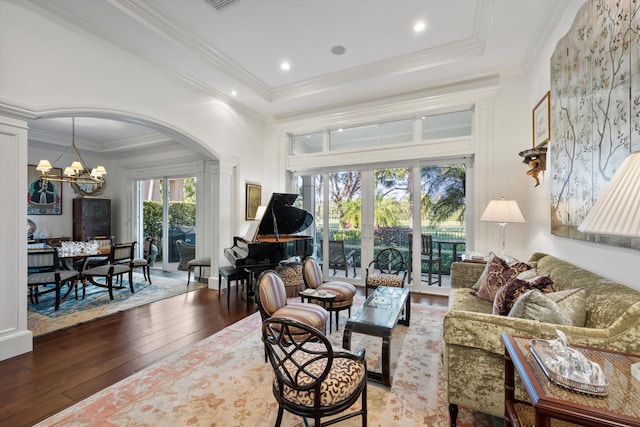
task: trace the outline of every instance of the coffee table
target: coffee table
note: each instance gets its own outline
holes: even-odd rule
[[[530,352],[531,338],[510,335],[505,333],[502,337],[505,347],[505,425],[530,425],[534,423],[536,427],[550,427],[552,418],[587,426],[640,426],[640,381],[632,377],[630,366],[640,362],[640,355],[621,353],[576,345],[571,345],[580,350],[587,358],[600,364],[609,382],[608,395],[604,397],[594,396],[569,390],[554,383],[548,378]],[[517,401],[514,395],[514,372],[517,372],[532,403]]]
[[[410,325],[410,293],[408,289],[402,288],[379,286],[367,299],[348,320],[345,326],[343,337],[343,347],[349,351],[351,344],[351,336],[353,332],[374,336],[382,337],[382,372],[367,371],[369,380],[382,383],[387,386],[391,386],[390,359],[390,350],[391,336],[396,324]],[[400,317],[404,310],[404,319]]]

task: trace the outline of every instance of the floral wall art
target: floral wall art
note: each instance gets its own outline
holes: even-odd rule
[[[640,250],[640,240],[621,237],[584,235],[577,228],[626,156],[640,148],[640,0],[589,0],[580,9],[569,32],[558,43],[551,59],[551,139],[549,146],[552,176],[551,191],[551,231],[554,235],[632,248]]]

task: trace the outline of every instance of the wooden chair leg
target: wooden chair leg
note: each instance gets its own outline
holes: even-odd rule
[[[110,300],[114,300],[113,291],[113,278],[114,277],[110,276],[108,277],[107,278],[107,286],[110,298]]]

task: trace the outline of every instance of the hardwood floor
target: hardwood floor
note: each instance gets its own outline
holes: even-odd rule
[[[231,287],[231,307],[227,310],[224,292],[220,299],[216,290],[203,289],[128,310],[70,328],[35,338],[33,352],[22,355],[0,362],[0,425],[9,427],[30,426],[116,382],[146,367],[170,354],[217,332],[257,310],[257,306],[246,307],[246,301],[235,297],[235,287]],[[429,296],[413,293],[412,302],[430,305],[447,306],[447,297]]]

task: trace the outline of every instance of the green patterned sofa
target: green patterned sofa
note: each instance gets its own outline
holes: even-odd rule
[[[478,411],[502,417],[504,413],[504,348],[500,336],[503,332],[548,339],[557,337],[555,328],[565,332],[570,342],[625,352],[640,354],[640,292],[609,280],[552,256],[536,252],[527,263],[538,268],[538,272],[549,276],[553,281],[554,291],[583,287],[586,291],[586,327],[563,326],[531,320],[496,315],[492,315],[492,304],[471,294],[471,289],[484,270],[484,264],[455,262],[451,266],[451,292],[448,312],[445,317],[443,331],[443,358],[448,384],[448,399],[452,426],[456,426],[456,419],[459,405]],[[520,387],[516,392],[519,398],[528,400]]]

